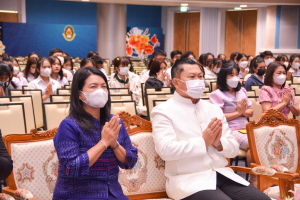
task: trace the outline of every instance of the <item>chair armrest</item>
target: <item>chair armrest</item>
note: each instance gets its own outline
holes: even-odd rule
[[[277,172],[272,176],[267,176],[269,177],[273,177],[276,178],[283,179],[291,181],[294,181],[299,179],[299,173],[288,171],[283,172],[285,173]],[[247,173],[262,176],[266,176],[268,175],[262,175],[253,173],[252,168],[236,166],[230,166],[230,168],[234,171],[245,173]],[[253,164],[252,162],[251,167],[256,167],[261,165]]]

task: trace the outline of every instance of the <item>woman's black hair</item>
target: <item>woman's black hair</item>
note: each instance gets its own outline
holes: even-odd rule
[[[62,67],[63,69],[63,67],[59,58],[51,56],[49,58],[50,65],[51,63],[51,69],[52,67],[52,66],[55,62],[55,60],[58,60],[61,67],[60,71],[58,73],[60,77],[60,81],[61,80],[64,78],[63,73]]]
[[[288,57],[286,55],[282,54],[281,54],[279,55],[278,55],[275,61],[280,61],[281,63],[283,58],[284,60],[286,58],[288,62]]]
[[[231,52],[230,59],[230,60],[234,61],[234,58],[238,56],[239,53],[237,52],[233,52],[232,54]]]
[[[33,64],[37,64],[38,60],[34,57],[32,58],[28,58],[25,69],[23,71],[24,76],[27,80],[29,73],[30,69]],[[37,71],[36,69],[34,77],[37,77]]]
[[[12,81],[13,75],[13,66],[11,64],[7,64],[9,68],[10,71],[9,82],[13,87],[15,89],[17,89],[17,85],[13,82],[15,81]]]
[[[65,63],[69,61],[71,62],[71,70],[73,70],[73,62],[71,57],[67,56],[65,57],[64,58],[64,63]]]
[[[215,57],[214,54],[213,54],[209,52],[205,54],[203,60],[203,61],[206,66],[208,65],[207,60],[208,56],[212,56],[214,60]]]
[[[264,60],[261,56],[257,56],[251,60],[250,65],[249,73],[252,74],[254,74],[254,69],[256,69],[259,63],[263,63],[264,61]]]
[[[96,67],[95,62],[90,58],[83,58],[80,63],[80,68],[82,68],[88,63],[90,62],[94,65],[92,66],[88,66],[91,67]]]
[[[36,52],[32,52],[28,54],[28,59],[33,55],[35,54],[36,55],[39,57],[39,56]]]
[[[149,76],[155,76],[156,78],[156,74],[160,71],[160,65],[163,63],[166,65],[166,64],[165,62],[162,62],[155,60],[151,63],[149,74]]]
[[[270,51],[265,51],[263,52],[259,55],[263,58],[265,58],[265,56],[269,56],[273,57],[273,53]]]
[[[227,84],[227,75],[231,74],[233,71],[233,69],[236,69],[238,73],[240,72],[240,68],[238,66],[235,62],[230,60],[230,61],[223,62],[222,68],[221,66],[217,79],[218,90],[219,88],[222,91],[229,91]],[[241,83],[239,82],[236,88],[234,88],[235,91],[239,91],[241,88]]]
[[[107,80],[104,74],[99,70],[93,67],[85,67],[87,68],[82,68],[77,71],[74,76],[73,79],[70,98],[70,116],[73,116],[76,120],[79,126],[86,131],[93,131],[91,130],[95,129],[95,125],[92,123],[93,117],[93,116],[87,112],[86,111],[83,107],[83,103],[79,98],[79,96],[85,84],[86,79],[91,75],[97,75],[103,78],[107,86],[108,94],[108,100],[104,107],[100,109],[100,120],[101,130],[105,123],[106,122],[110,120],[111,102],[109,88]]]
[[[87,58],[91,58],[93,55],[97,55],[99,54],[95,51],[89,51],[87,54]]]
[[[220,65],[220,67],[222,67],[222,63],[223,64],[221,59],[217,58],[214,58],[213,60],[207,63],[207,67],[211,70],[213,70],[214,67]]]
[[[36,68],[36,77],[34,78],[37,78],[40,74],[40,69],[44,62],[47,61],[50,63],[49,59],[46,57],[42,57],[37,61]]]
[[[247,57],[245,54],[241,53],[240,52],[236,58],[237,61],[239,61],[244,57],[248,58]]]
[[[192,51],[188,51],[184,53],[182,53],[184,54],[180,57],[184,59],[184,58],[188,58],[191,54],[194,58],[195,60],[196,58],[196,57]]]
[[[204,58],[205,54],[201,54],[199,57],[199,62],[202,66],[204,63]]]

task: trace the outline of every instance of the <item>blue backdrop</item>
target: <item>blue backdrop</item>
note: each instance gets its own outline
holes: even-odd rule
[[[97,30],[96,26],[75,25],[69,24],[45,24],[11,23],[3,23],[2,30],[3,33],[2,38],[3,43],[6,47],[5,52],[12,56],[24,56],[28,55],[31,51],[37,52],[41,56],[48,56],[49,51],[53,48],[59,48],[64,51],[68,52],[70,56],[75,57],[86,57],[87,52],[92,50],[96,52],[97,46]],[[65,25],[72,25],[74,29],[76,35],[73,41],[66,41],[63,36]]]

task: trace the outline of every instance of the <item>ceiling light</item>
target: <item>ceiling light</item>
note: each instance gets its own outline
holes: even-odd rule
[[[240,5],[241,8],[243,8],[247,7],[247,5]]]
[[[11,13],[18,13],[18,11],[14,11],[4,10],[0,10],[0,12]]]
[[[189,5],[187,4],[181,4],[181,6],[183,6],[187,7]]]
[[[234,10],[242,10],[242,8],[240,7],[234,7]]]
[[[84,1],[90,1],[88,0],[81,0]]]

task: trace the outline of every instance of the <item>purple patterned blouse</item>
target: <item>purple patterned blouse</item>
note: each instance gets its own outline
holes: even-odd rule
[[[119,167],[125,169],[129,169],[133,168],[137,161],[138,155],[137,149],[132,144],[122,120],[120,120],[121,128],[119,134],[118,141],[125,150],[126,152],[126,161],[129,166],[125,166],[122,162],[118,161],[113,151],[110,147],[103,152],[103,153],[93,165],[89,168],[89,159],[87,151],[98,143],[101,139],[100,128],[100,122],[96,119],[92,119],[96,129],[91,132],[87,132],[80,127],[74,117],[70,116],[61,122],[57,133],[54,139],[54,145],[58,155],[59,163],[58,176],[54,191],[53,199],[109,199],[111,196],[120,199],[124,196],[122,189],[118,181]]]

